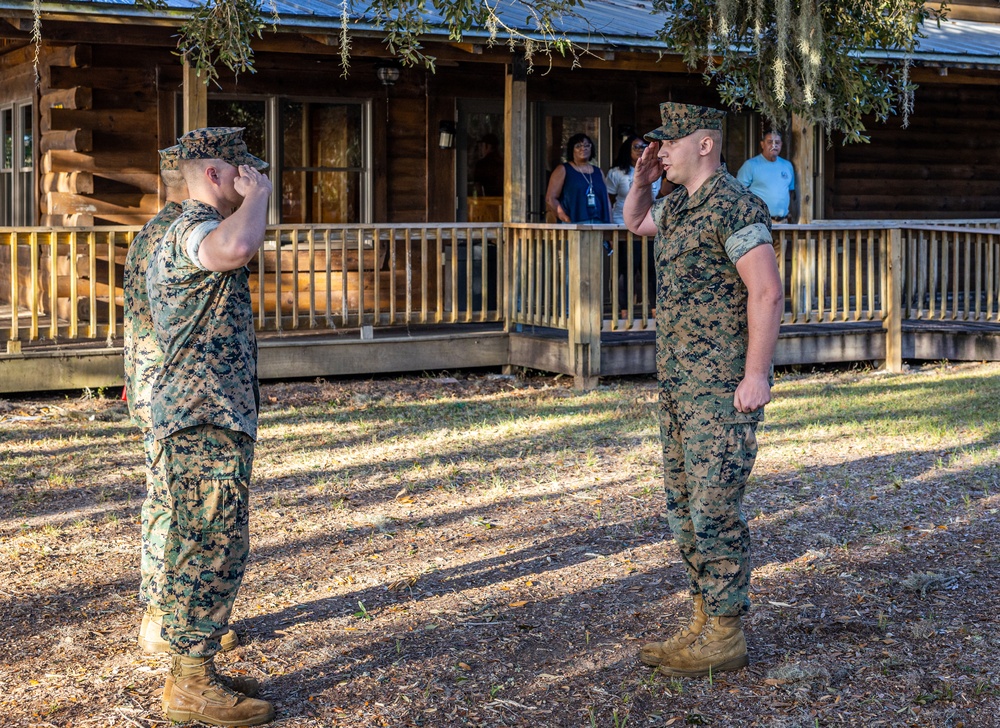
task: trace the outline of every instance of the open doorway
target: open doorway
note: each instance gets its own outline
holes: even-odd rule
[[[535,106],[531,138],[535,140],[532,151],[529,155],[530,203],[528,213],[528,221],[542,222],[546,220],[545,194],[549,178],[553,170],[565,160],[565,147],[568,139],[576,133],[586,133],[596,144],[594,163],[600,168],[602,174],[606,173],[611,163],[614,143],[611,127],[611,104],[543,102]]]
[[[457,162],[457,220],[475,222],[498,222],[503,220],[504,148],[504,120],[502,100],[488,99],[458,99],[458,119],[456,139]]]

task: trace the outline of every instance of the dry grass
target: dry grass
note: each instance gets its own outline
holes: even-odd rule
[[[852,372],[782,376],[760,436],[761,452],[745,504],[755,539],[753,610],[747,621],[751,668],[705,680],[669,680],[637,666],[636,648],[684,616],[683,579],[664,519],[652,380],[613,381],[593,393],[574,394],[563,379],[480,376],[266,385],[252,499],[253,556],[234,616],[246,645],[219,662],[261,679],[282,726],[768,726],[1000,726],[998,535],[1000,416],[1000,366],[929,367],[903,376]],[[143,495],[141,442],[114,399],[0,399],[0,726],[164,726],[158,705],[167,662],[136,649],[139,508]]]

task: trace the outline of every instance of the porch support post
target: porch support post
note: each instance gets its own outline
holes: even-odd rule
[[[883,327],[885,331],[885,369],[890,372],[899,373],[903,371],[901,339],[902,303],[901,289],[902,267],[902,240],[900,228],[894,228],[888,231],[888,263],[886,273],[886,280],[883,321]]]
[[[502,241],[499,252],[498,259],[501,263],[502,284],[500,289],[501,293],[504,332],[509,334],[515,325],[513,321],[518,293],[515,291],[521,291],[520,272],[523,232],[508,225],[504,225],[501,230],[498,240]],[[510,348],[508,345],[507,361],[502,368],[502,374],[511,375],[515,373],[515,368],[510,362]]]
[[[515,55],[511,63],[506,66],[505,83],[504,128],[504,171],[503,220],[507,222],[527,222],[527,90],[527,62],[519,55]]]
[[[801,224],[811,223],[814,218],[815,182],[815,172],[814,153],[817,130],[816,125],[806,123],[799,115],[792,115],[792,162],[796,176],[796,193],[797,222]]]
[[[603,299],[602,273],[603,267],[603,231],[584,227],[569,233],[569,261],[569,329],[568,333],[569,357],[574,376],[574,384],[577,389],[590,390],[598,385],[601,362],[600,342],[602,323]]]
[[[197,74],[194,67],[185,59],[183,65],[183,72],[182,95],[183,99],[182,122],[183,126],[182,133],[207,126],[207,86]]]

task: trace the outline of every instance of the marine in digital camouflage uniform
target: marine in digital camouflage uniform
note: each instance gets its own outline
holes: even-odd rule
[[[694,676],[744,667],[748,661],[740,617],[749,609],[750,535],[742,508],[743,492],[757,453],[756,426],[763,417],[763,405],[770,401],[771,363],[783,306],[783,295],[772,246],[769,215],[763,202],[730,176],[720,160],[724,111],[666,102],[660,106],[663,125],[645,136],[651,143],[636,166],[635,181],[626,201],[625,222],[634,233],[655,236],[656,285],[656,358],[659,383],[659,411],[669,523],[684,563],[694,609],[690,623],[668,639],[644,645],[639,659],[671,676]],[[678,187],[668,196],[654,201],[650,186],[662,171]]]
[[[166,191],[166,203],[159,213],[146,224],[133,240],[128,251],[124,273],[125,370],[127,399],[133,421],[142,429],[148,492],[141,508],[141,567],[140,598],[147,606],[140,625],[138,642],[144,651],[152,653],[169,651],[169,645],[162,636],[163,552],[171,512],[170,499],[162,473],[151,465],[161,462],[158,442],[152,435],[151,394],[153,383],[162,364],[163,355],[155,337],[146,288],[146,273],[149,262],[165,232],[181,212],[181,204],[187,196],[187,187],[178,165],[181,147],[177,145],[159,151],[161,177]],[[240,643],[236,634],[230,627],[220,638],[223,650],[233,649]]]
[[[187,193],[187,188],[177,167],[177,146],[159,151],[161,177],[167,193],[166,204],[142,229],[133,240],[129,248],[124,269],[124,350],[127,402],[134,423],[142,429],[146,469],[147,495],[142,507],[142,539],[140,599],[153,607],[159,604],[162,587],[162,566],[164,537],[168,509],[162,475],[149,468],[155,457],[150,410],[150,397],[152,382],[162,362],[162,354],[156,342],[149,308],[145,277],[148,264],[157,244],[169,226],[180,214],[181,204]],[[140,644],[145,630],[141,629]]]
[[[175,657],[164,693],[164,707],[171,720],[196,720],[215,725],[256,725],[273,719],[271,704],[251,698],[257,691],[257,682],[219,676],[212,661],[227,627],[249,553],[249,487],[258,425],[257,351],[246,266],[263,242],[271,183],[259,173],[268,164],[248,153],[240,128],[218,127],[192,131],[179,138],[179,165],[191,192],[180,214],[165,233],[147,269],[146,280],[154,331],[163,359],[151,390],[152,435],[159,447],[154,467],[162,470],[172,507],[165,539],[162,633]]]

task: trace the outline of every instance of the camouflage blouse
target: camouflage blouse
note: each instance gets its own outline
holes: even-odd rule
[[[126,388],[129,410],[135,424],[145,430],[152,426],[150,403],[153,382],[162,362],[162,352],[155,337],[146,288],[146,273],[149,262],[159,242],[171,224],[181,214],[181,204],[169,201],[159,213],[146,224],[133,240],[129,248],[124,269],[124,349]]]
[[[733,178],[723,165],[690,198],[684,185],[654,203],[652,214],[658,228],[654,244],[657,284],[657,367],[660,380],[678,385],[700,385],[708,390],[733,392],[743,377],[748,343],[747,290],[737,271],[736,262],[755,246],[772,244],[769,215],[765,204]]]
[[[223,221],[216,208],[195,200],[186,200],[181,215],[166,233],[147,270],[147,287],[156,337],[164,355],[162,369],[153,386],[152,399],[153,436],[162,439],[183,428],[203,424],[241,431],[256,439],[258,398],[257,381],[257,349],[246,266],[225,273],[206,270],[198,260],[198,249],[202,240]]]

